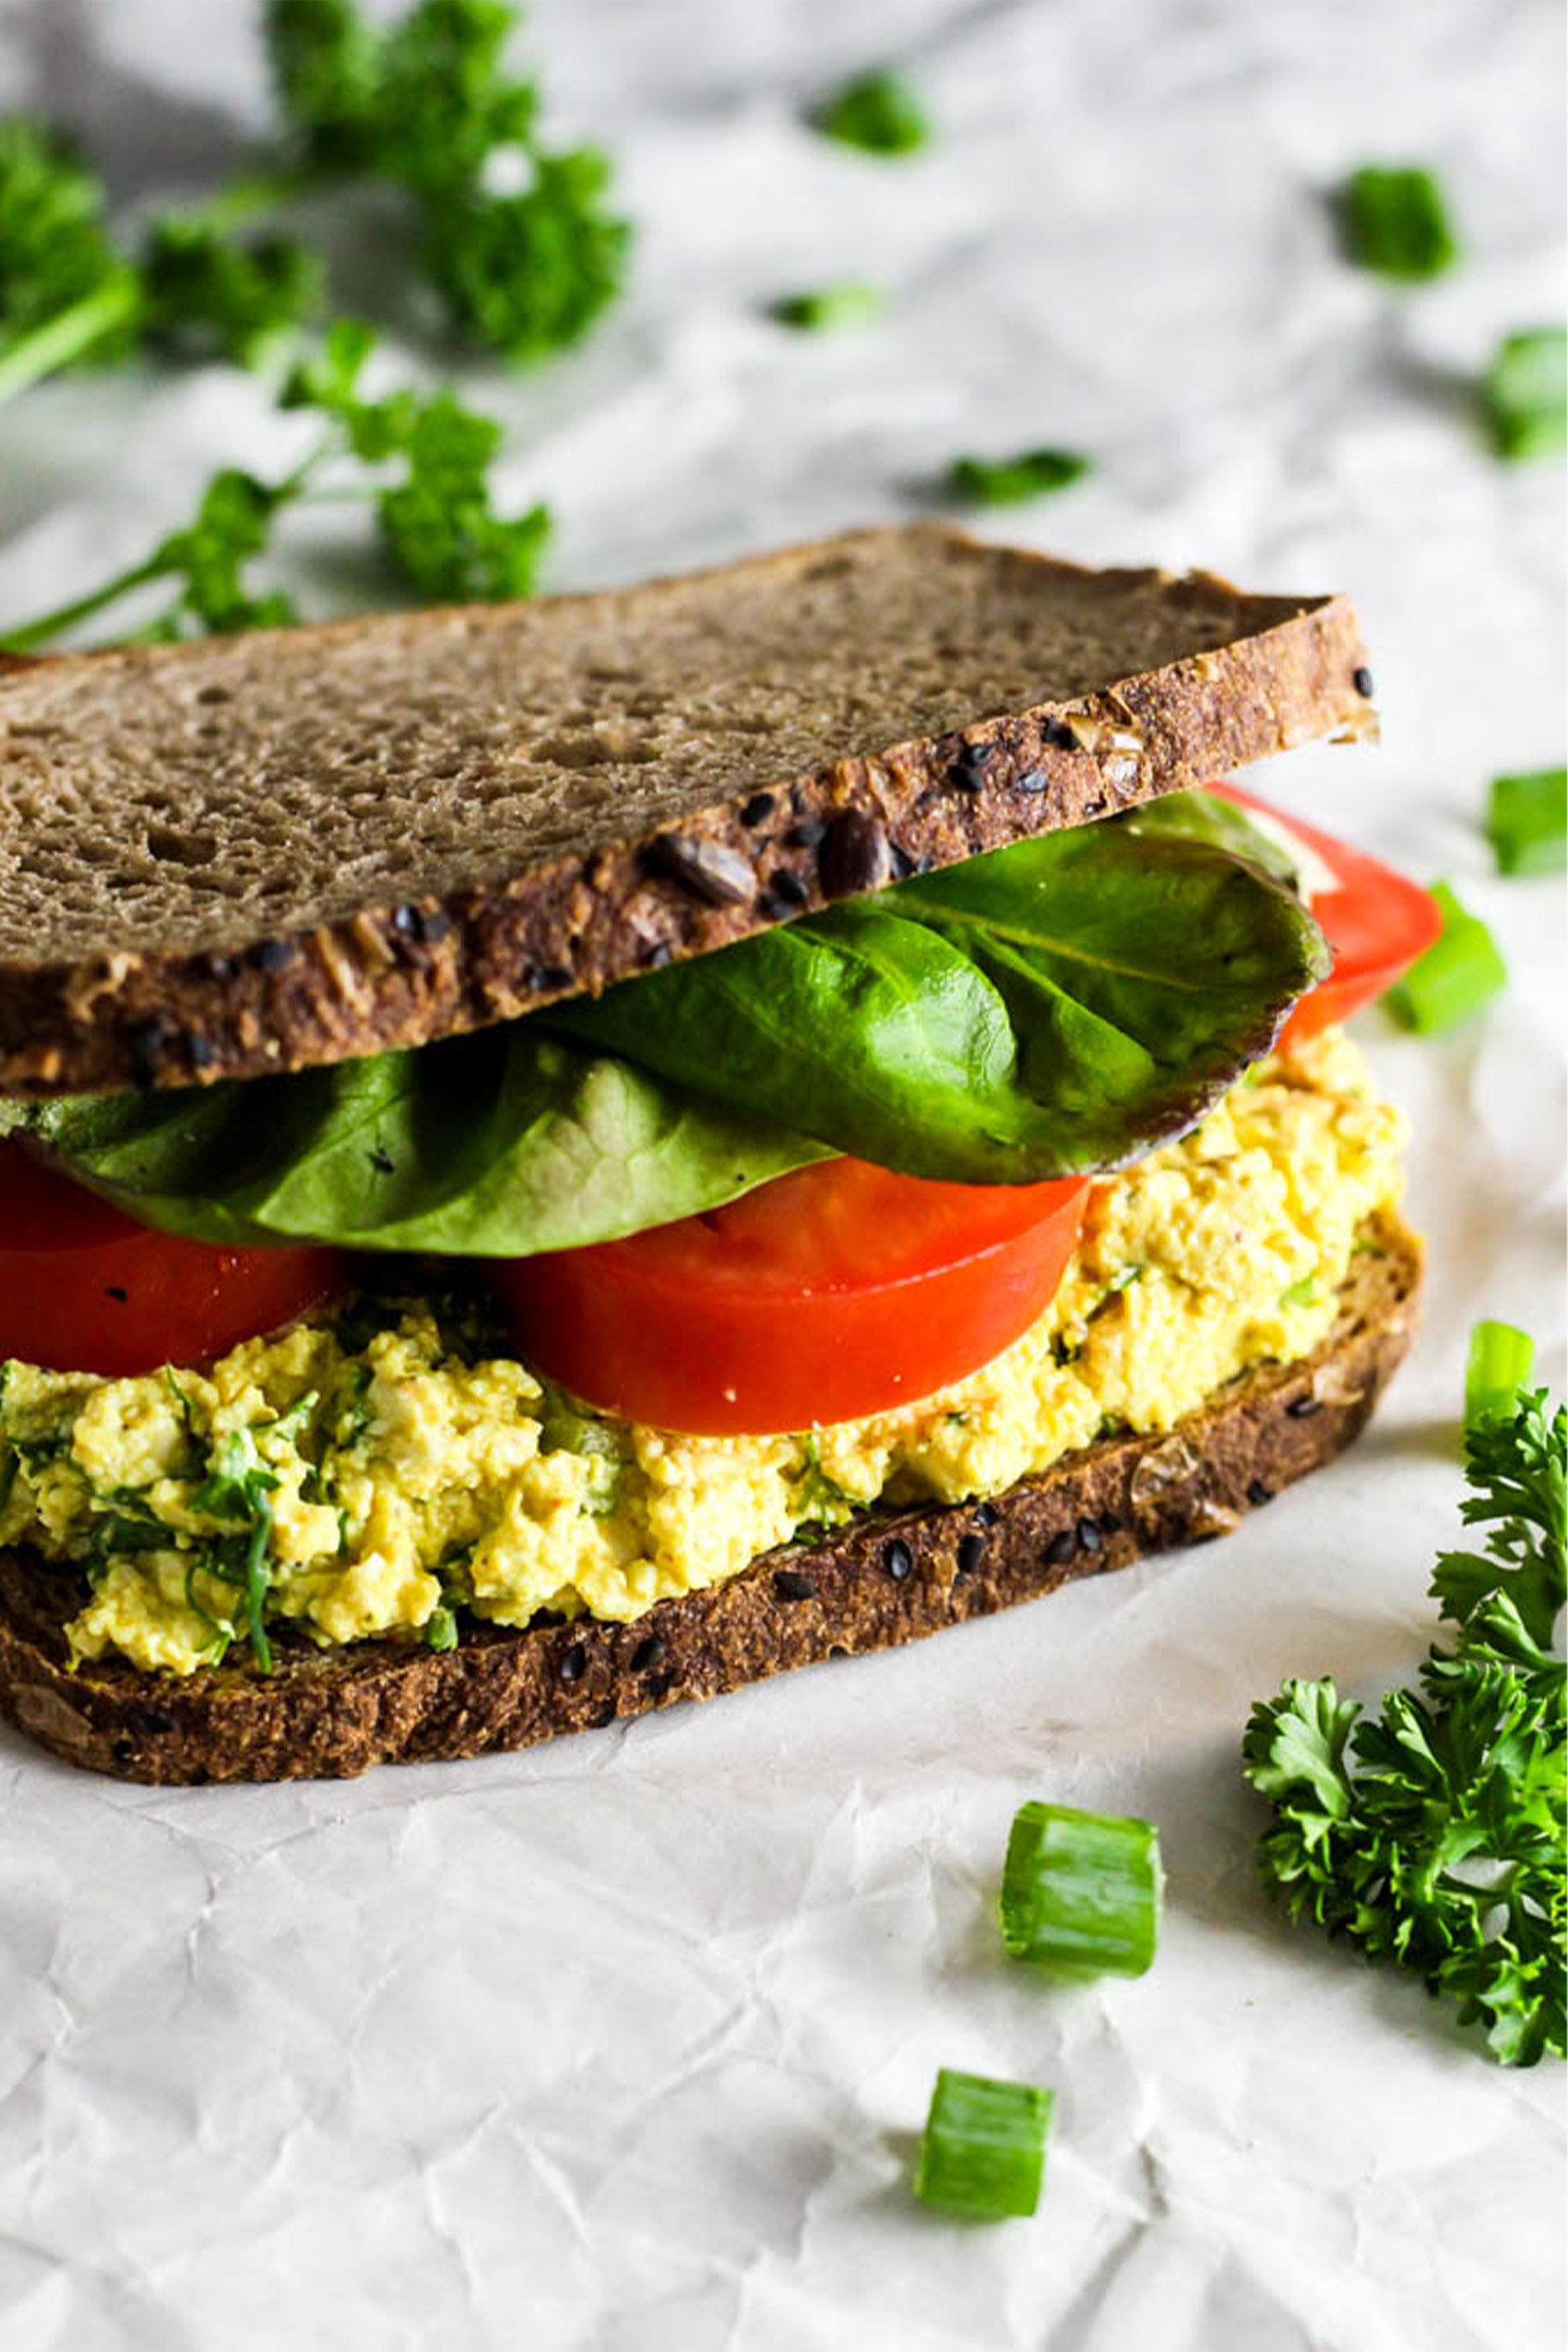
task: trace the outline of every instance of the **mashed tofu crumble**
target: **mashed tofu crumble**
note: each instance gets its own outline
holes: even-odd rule
[[[859,1421],[781,1435],[682,1436],[588,1412],[518,1362],[477,1350],[424,1303],[315,1319],[237,1348],[210,1367],[110,1381],[9,1362],[0,1373],[0,1543],[24,1543],[88,1578],[88,1598],[69,1628],[74,1655],[186,1673],[280,1623],[328,1645],[389,1633],[446,1645],[457,1608],[502,1625],[525,1625],[541,1610],[629,1621],[661,1598],[719,1584],[802,1529],[832,1526],[872,1502],[954,1502],[999,1492],[1111,1429],[1161,1431],[1252,1365],[1308,1353],[1328,1331],[1360,1227],[1398,1198],[1403,1121],[1374,1095],[1360,1051],[1332,1031],[1255,1070],[1190,1134],[1094,1188],[1079,1245],[1051,1309],[1001,1357],[936,1395]]]

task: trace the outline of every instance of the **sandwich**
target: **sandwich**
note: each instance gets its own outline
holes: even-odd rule
[[[1209,576],[1087,570],[927,527],[866,531],[628,589],[61,657],[7,669],[0,694],[0,1711],[60,1757],[159,1783],[329,1775],[511,1748],[920,1635],[1236,1525],[1354,1438],[1408,1343],[1421,1259],[1398,1211],[1402,1125],[1339,1024],[1434,935],[1431,901],[1385,867],[1214,780],[1274,751],[1375,732],[1366,652],[1344,599],[1253,597]]]

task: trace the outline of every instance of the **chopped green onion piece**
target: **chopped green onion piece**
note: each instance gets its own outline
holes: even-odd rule
[[[1473,1431],[1485,1421],[1511,1419],[1534,1367],[1535,1345],[1531,1336],[1501,1321],[1482,1320],[1474,1326],[1470,1337],[1466,1376],[1465,1421],[1467,1431]]]
[[[949,468],[948,485],[955,493],[985,505],[1015,505],[1069,486],[1089,471],[1091,460],[1080,454],[1057,448],[1044,447],[1020,453],[1009,458],[992,460],[968,456],[957,457]]]
[[[1568,769],[1559,768],[1497,777],[1492,779],[1487,829],[1493,846],[1500,873],[1515,876],[1532,876],[1562,872],[1568,861]]]
[[[1433,174],[1425,168],[1365,165],[1354,172],[1340,194],[1346,247],[1350,259],[1366,268],[1401,279],[1420,280],[1438,277],[1456,260],[1458,249],[1441,189]]]
[[[1495,449],[1506,460],[1524,460],[1561,454],[1568,443],[1568,328],[1554,327],[1516,332],[1506,337],[1499,346],[1482,385],[1482,403]]]
[[[1400,1024],[1420,1033],[1442,1031],[1470,1016],[1507,984],[1507,967],[1486,925],[1465,909],[1448,885],[1438,881],[1431,889],[1444,920],[1441,935],[1386,992],[1385,1003]]]
[[[1045,2144],[1053,2108],[1053,2093],[1044,2088],[943,2069],[937,2073],[914,2179],[915,2195],[931,2207],[983,2220],[1031,2215],[1037,2209],[1043,2179]]]
[[[773,315],[783,325],[805,331],[829,330],[861,324],[880,315],[884,301],[876,287],[859,281],[846,281],[838,284],[806,291],[780,300],[774,307]]]
[[[445,1652],[457,1648],[458,1642],[458,1632],[456,1615],[449,1607],[438,1606],[425,1621],[424,1633],[427,1645],[433,1651]]]
[[[815,126],[823,135],[866,151],[884,155],[910,153],[925,146],[931,138],[931,125],[920,99],[907,82],[888,70],[871,72],[848,83],[815,114]]]
[[[1139,1976],[1154,1960],[1158,1933],[1163,1880],[1157,1827],[1140,1819],[1101,1815],[1039,1801],[1026,1803],[1014,1817],[999,1899],[1004,1941],[1009,1954],[1064,1974]]]

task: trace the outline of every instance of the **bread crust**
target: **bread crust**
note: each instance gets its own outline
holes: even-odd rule
[[[1250,598],[1211,576],[1080,570],[921,526],[933,556],[1007,568],[1008,592],[1027,610],[1032,580],[1060,600],[1065,580],[1082,582],[1099,610],[1117,600],[1192,618],[1192,654],[1085,694],[982,713],[972,725],[775,777],[751,753],[743,790],[683,806],[677,823],[642,825],[449,892],[363,906],[339,920],[231,938],[191,954],[129,945],[0,964],[0,1091],[29,1096],[207,1082],[334,1063],[486,1026],[722,944],[910,872],[941,867],[1039,832],[1081,824],[1325,734],[1364,735],[1374,727],[1359,624],[1346,599]],[[47,680],[50,710],[70,707],[75,681],[93,708],[214,701],[212,760],[244,766],[244,676],[259,639],[62,657],[0,677],[0,786],[7,746],[50,731],[32,707]],[[335,623],[285,636],[330,664],[334,646],[380,630],[412,647],[508,626],[508,607]],[[826,564],[908,533],[858,533],[732,567],[753,580],[771,565]],[[645,590],[547,600],[559,635],[621,598],[629,625]],[[239,712],[227,751],[223,712]],[[720,575],[691,576],[709,595]]]
[[[584,1620],[517,1631],[467,1624],[457,1648],[443,1654],[382,1640],[327,1654],[284,1636],[271,1677],[232,1665],[174,1681],[111,1661],[68,1669],[63,1627],[81,1600],[71,1581],[25,1550],[0,1551],[0,1715],[70,1763],[137,1782],[172,1784],[357,1776],[374,1764],[455,1759],[524,1747],[689,1699],[705,1699],[800,1666],[908,1642],[1167,1548],[1216,1538],[1340,1452],[1359,1433],[1408,1348],[1419,1310],[1422,1256],[1418,1240],[1392,1216],[1374,1221],[1351,1265],[1335,1329],[1310,1357],[1247,1373],[1164,1435],[1111,1438],[1075,1454],[991,1503],[868,1512],[823,1543],[782,1547],[718,1587],[660,1602],[631,1625]]]

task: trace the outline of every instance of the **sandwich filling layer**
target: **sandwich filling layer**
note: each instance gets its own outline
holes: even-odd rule
[[[955,1502],[997,1493],[1111,1431],[1161,1431],[1253,1365],[1307,1354],[1328,1332],[1360,1228],[1398,1200],[1403,1121],[1375,1096],[1360,1050],[1332,1029],[1253,1069],[1190,1134],[1095,1187],[1079,1243],[1051,1308],[1010,1348],[959,1384],[882,1415],[801,1432],[726,1438],[675,1435],[587,1411],[487,1340],[475,1314],[433,1301],[359,1299],[237,1348],[210,1366],[111,1381],[10,1362],[0,1372],[0,1544],[29,1544],[88,1587],[68,1631],[77,1659],[119,1655],[144,1668],[185,1674],[285,1625],[324,1646],[389,1635],[450,1645],[457,1611],[519,1627],[544,1611],[630,1621],[661,1599],[725,1581],[777,1545],[877,1503]]]

